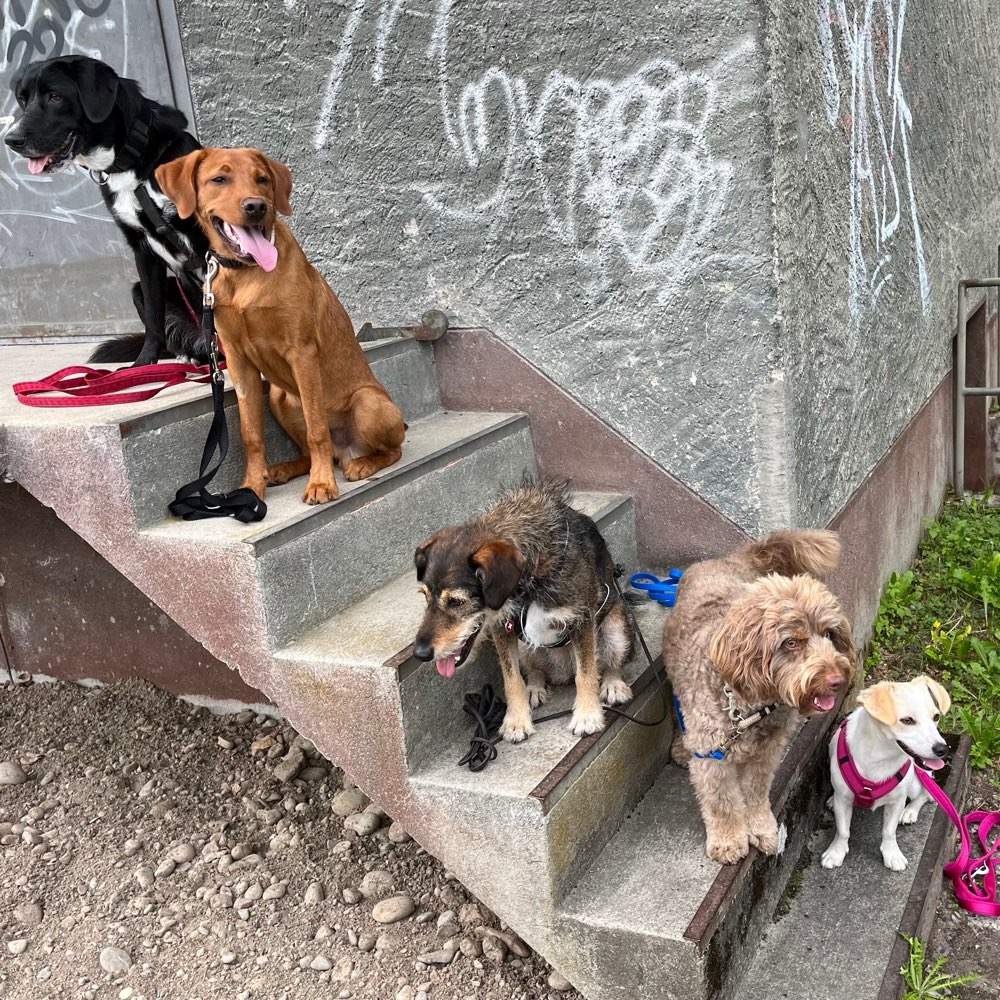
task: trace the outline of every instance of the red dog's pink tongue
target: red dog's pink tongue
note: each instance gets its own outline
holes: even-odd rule
[[[51,155],[45,155],[28,159],[28,166],[29,172],[33,175],[41,174],[50,160]]]
[[[276,248],[263,235],[259,230],[235,225],[231,227],[236,235],[243,252],[250,255],[263,270],[270,272],[276,267],[278,256]]]
[[[937,758],[922,758],[922,763],[925,768],[936,771],[944,767],[944,760]]]
[[[836,700],[834,695],[830,694],[826,695],[816,696],[814,699],[814,704],[820,711],[825,712],[830,710],[834,707]]]
[[[439,659],[435,661],[436,668],[439,674],[444,677],[449,678],[454,675],[456,667],[457,655],[453,655],[443,659]]]

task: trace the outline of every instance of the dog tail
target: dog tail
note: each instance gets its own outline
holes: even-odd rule
[[[800,574],[822,576],[834,569],[839,561],[840,543],[836,532],[825,530],[779,530],[743,547],[737,554],[762,575],[776,573],[785,576]]]
[[[105,341],[98,345],[88,358],[88,363],[94,364],[119,363],[132,363],[138,358],[144,342],[144,336],[140,334],[128,334]]]

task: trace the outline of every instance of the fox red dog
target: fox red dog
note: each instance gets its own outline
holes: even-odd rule
[[[310,263],[278,213],[289,215],[292,181],[288,168],[254,149],[205,148],[157,168],[156,179],[183,219],[195,216],[222,265],[214,283],[217,328],[237,395],[247,466],[242,484],[263,497],[266,485],[277,485],[309,472],[302,500],[311,505],[338,498],[333,464],[338,460],[348,481],[364,479],[399,460],[405,429],[402,415],[368,365],[345,309],[327,283]],[[268,379],[270,410],[302,452],[299,458],[268,466],[263,437],[263,392],[261,373]]]

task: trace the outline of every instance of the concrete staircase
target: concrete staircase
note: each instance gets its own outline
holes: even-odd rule
[[[498,758],[478,775],[455,765],[468,746],[470,724],[460,708],[465,692],[501,682],[491,650],[449,681],[413,659],[411,644],[422,609],[411,565],[414,545],[438,528],[483,508],[499,482],[511,482],[535,466],[529,420],[522,414],[444,412],[439,405],[431,345],[393,338],[363,345],[374,370],[401,407],[410,426],[401,463],[362,483],[342,483],[338,502],[314,509],[300,503],[302,480],[267,491],[268,517],[253,526],[226,520],[183,522],[164,516],[176,486],[193,478],[212,410],[205,386],[181,388],[150,402],[126,407],[44,410],[21,407],[6,394],[1,403],[0,467],[58,515],[207,649],[271,698],[297,727],[591,1000],[695,1000],[742,996],[743,981],[819,812],[816,780],[824,758],[824,720],[804,726],[776,781],[775,802],[790,831],[784,855],[722,868],[704,857],[704,833],[685,772],[667,763],[673,723],[647,729],[617,718],[600,735],[576,740],[561,721],[545,724],[522,746],[500,745]],[[633,501],[617,493],[579,493],[573,502],[597,520],[615,557],[630,570],[637,568]],[[78,348],[0,348],[5,382],[34,377],[72,362],[84,353]],[[662,717],[665,701],[651,668],[637,657],[627,672],[637,694],[629,710],[648,721]],[[228,413],[235,447],[214,488],[235,486],[241,466],[235,398],[228,392]],[[649,603],[640,610],[641,627],[656,658],[663,610]],[[290,447],[279,427],[268,425],[269,455],[280,459]],[[560,691],[545,712],[570,706],[572,691]],[[142,656],[140,644],[122,655]]]

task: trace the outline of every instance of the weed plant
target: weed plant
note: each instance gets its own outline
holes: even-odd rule
[[[922,672],[935,674],[948,689],[955,705],[944,721],[952,728],[969,733],[972,738],[970,762],[975,769],[1000,766],[1000,509],[990,507],[985,497],[968,502],[948,500],[937,519],[929,523],[912,568],[901,574],[892,574],[885,587],[874,626],[872,650],[866,661],[866,670],[885,679],[904,680]]]

